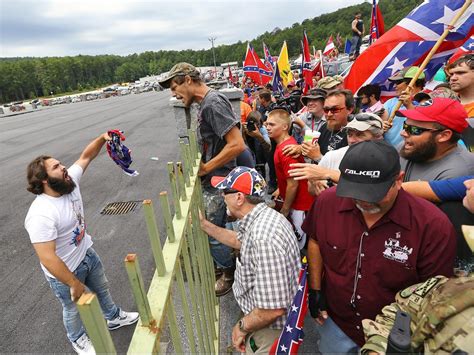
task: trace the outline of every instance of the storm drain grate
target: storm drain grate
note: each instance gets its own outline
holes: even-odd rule
[[[134,211],[140,201],[130,201],[126,202],[113,202],[108,204],[104,207],[100,213],[100,214],[107,215],[122,215]]]

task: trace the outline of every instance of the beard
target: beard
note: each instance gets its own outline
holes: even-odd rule
[[[404,158],[415,163],[422,163],[427,161],[433,158],[436,154],[437,150],[437,146],[433,135],[431,135],[428,141],[419,145],[417,148],[411,151],[407,151],[404,146],[400,151],[400,155]]]
[[[381,212],[381,207],[374,203],[372,207],[367,209],[367,208],[362,207],[359,203],[355,202],[356,207],[362,212],[364,213],[371,214],[376,214]]]
[[[70,180],[56,178],[48,177],[47,182],[49,187],[61,195],[69,194],[70,193],[75,189],[76,185],[74,181],[72,179]]]

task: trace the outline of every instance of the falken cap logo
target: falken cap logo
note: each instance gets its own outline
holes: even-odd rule
[[[368,171],[361,170],[345,169],[344,173],[351,175],[365,176],[369,176],[372,178],[379,178],[381,173],[380,174],[380,170]]]

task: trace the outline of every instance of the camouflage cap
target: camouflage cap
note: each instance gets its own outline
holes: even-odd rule
[[[410,66],[404,68],[388,78],[389,81],[397,81],[405,79],[410,79],[414,77],[419,68],[420,67],[414,66]],[[422,72],[419,76],[418,78],[420,79],[424,79],[426,75]]]
[[[158,83],[164,88],[169,88],[171,83],[171,79],[172,79],[177,76],[182,75],[189,75],[193,76],[200,75],[200,73],[194,66],[190,64],[185,62],[181,62],[173,66],[164,79],[163,79]]]
[[[336,86],[342,83],[341,82],[341,81],[331,76],[326,76],[318,81],[317,87],[321,89],[328,90],[332,89]]]

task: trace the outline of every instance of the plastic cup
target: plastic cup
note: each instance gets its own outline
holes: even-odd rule
[[[318,141],[319,138],[321,134],[319,131],[315,131],[309,129],[305,130],[304,141],[305,142],[310,142],[313,144]]]

